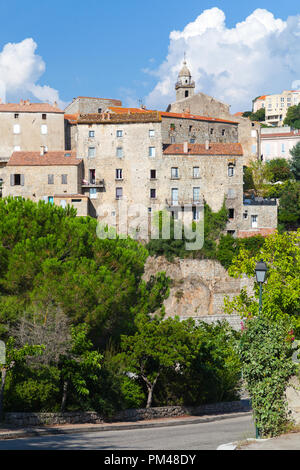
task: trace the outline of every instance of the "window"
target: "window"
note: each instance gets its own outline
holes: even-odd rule
[[[101,113],[102,112],[102,108],[98,108],[98,113]]]
[[[116,151],[116,155],[118,158],[122,158],[123,156],[123,148],[121,147],[117,147]]]
[[[281,148],[281,152],[284,153],[285,153],[285,145],[286,144],[282,143]]]
[[[189,91],[187,89],[185,92],[185,97],[186,99],[189,95]]]
[[[149,137],[155,137],[155,130],[149,130]]]
[[[20,146],[14,146],[14,151],[17,152],[21,150]]]
[[[225,129],[222,129],[222,136],[226,135],[225,134]]]
[[[13,133],[16,134],[20,134],[20,126],[19,124],[15,124],[13,127]]]
[[[175,136],[171,136],[170,140],[171,144],[176,143],[176,139]]]
[[[256,215],[251,215],[251,227],[253,228],[257,228],[258,226],[258,216]]]
[[[228,215],[229,219],[234,219],[234,210],[233,208],[229,208],[228,211]]]
[[[192,131],[192,125],[189,125],[189,133],[193,132]]]
[[[200,176],[200,168],[198,167],[193,167],[193,178],[199,178]]]
[[[246,219],[244,220],[248,219],[248,213],[246,210],[243,214],[243,219]]]
[[[88,157],[90,158],[94,158],[95,156],[95,149],[96,151],[95,147],[89,147],[88,150]]]
[[[116,179],[119,180],[123,179],[122,170],[123,169],[116,169]]]
[[[121,130],[117,130],[116,134],[118,138],[119,137],[123,137],[123,131]]]
[[[251,137],[256,138],[256,130],[251,130]]]
[[[235,234],[235,230],[228,230],[227,233],[229,235],[234,236]]]
[[[118,187],[117,189],[116,187],[116,199],[121,199],[123,196],[123,188]]]
[[[251,149],[253,154],[255,154],[257,150],[257,145],[256,144],[252,144]]]
[[[11,174],[10,177],[10,185],[13,186],[19,185],[24,186],[24,175],[22,174]]]
[[[271,146],[270,148],[270,143],[266,143],[268,144],[265,144],[265,149],[266,155],[270,155],[270,150]]]
[[[61,200],[60,202],[60,206],[65,209],[67,205],[67,204],[66,200]]]
[[[194,144],[196,140],[195,138],[191,138],[190,141],[191,144]]]
[[[156,189],[150,189],[150,198],[155,199],[156,197]]]
[[[212,135],[214,130],[212,127],[210,130],[210,134]]]
[[[46,114],[42,114],[42,119],[45,120],[47,119],[47,115]]]
[[[95,136],[95,131],[91,130],[93,131],[89,131],[89,136],[90,138],[94,138]]]
[[[90,200],[91,199],[96,199],[97,197],[97,189],[95,188],[90,188],[89,193]]]
[[[179,177],[179,172],[178,167],[172,167],[171,170],[171,178],[174,179],[178,179]]]
[[[48,184],[54,184],[54,175],[53,174],[49,174],[48,177]]]
[[[43,124],[45,125],[41,125],[41,133],[42,135],[46,135],[47,133],[47,125]]]
[[[49,196],[48,199],[48,203],[53,204],[54,202],[54,197],[53,196]]]
[[[61,177],[61,184],[67,184],[67,175],[66,174],[62,174]]]
[[[199,202],[200,200],[200,187],[194,187],[193,190],[193,201],[195,202]]]
[[[151,157],[155,157],[155,147],[149,147],[149,156]]]
[[[173,204],[177,205],[178,203],[178,188],[172,188],[171,191],[171,196],[172,204]]]
[[[96,176],[95,171],[97,170],[93,169],[90,169],[89,172],[89,183],[91,184],[95,184],[96,182]]]
[[[15,119],[18,119],[19,117],[19,113],[15,113],[14,116]]]
[[[198,210],[196,206],[193,206],[192,209],[193,220],[196,221],[200,220],[199,219],[199,208]]]
[[[230,177],[234,176],[234,165],[230,164],[228,166],[228,176]]]
[[[157,170],[154,169],[150,170],[150,179],[156,179],[156,171]]]

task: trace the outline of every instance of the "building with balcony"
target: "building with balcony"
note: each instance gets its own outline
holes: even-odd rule
[[[297,105],[300,103],[300,90],[285,90],[279,94],[264,95],[260,96],[253,100],[253,112],[255,112],[262,108],[266,109],[265,110],[265,123],[271,126],[282,127],[285,118],[289,107]]]

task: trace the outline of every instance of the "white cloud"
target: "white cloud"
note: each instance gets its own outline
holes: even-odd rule
[[[277,93],[290,88],[293,82],[298,84],[297,79],[300,73],[300,16],[289,17],[286,21],[280,19],[276,19],[272,13],[263,9],[257,9],[243,21],[230,28],[226,28],[225,15],[223,11],[216,7],[205,11],[192,22],[186,25],[182,31],[171,31],[170,36],[169,51],[165,60],[158,69],[147,72],[158,77],[158,83],[145,100],[148,107],[158,109],[163,109],[170,103],[175,101],[175,95],[174,86],[186,51],[187,62],[196,83],[196,90],[206,93],[231,105],[232,112],[252,109],[252,99],[261,94]]]
[[[15,97],[21,95],[22,98],[27,98],[25,95],[30,94],[39,100],[52,103],[55,101],[62,107],[66,104],[60,100],[58,91],[46,85],[36,84],[45,71],[45,64],[42,58],[35,53],[37,45],[32,38],[28,38],[18,43],[9,43],[5,45],[0,53],[0,97],[4,103],[8,97]]]

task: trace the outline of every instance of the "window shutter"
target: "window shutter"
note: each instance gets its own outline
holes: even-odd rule
[[[14,176],[12,173],[10,176],[10,185],[13,186],[14,186]]]
[[[22,174],[21,173],[20,178],[21,186],[24,186],[24,175]]]

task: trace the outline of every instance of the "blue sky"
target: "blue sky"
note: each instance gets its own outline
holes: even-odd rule
[[[125,105],[134,105],[139,98],[152,107],[164,109],[173,92],[167,82],[167,64],[174,69],[170,75],[174,79],[181,60],[183,49],[187,49],[187,59],[190,64],[200,92],[218,93],[220,99],[232,100],[236,109],[247,104],[246,94],[239,102],[232,92],[226,94],[226,85],[230,88],[231,82],[224,80],[223,89],[211,86],[212,82],[233,73],[224,62],[221,72],[206,62],[206,69],[200,67],[201,54],[194,39],[170,40],[170,32],[182,31],[206,10],[216,7],[225,14],[227,31],[236,27],[237,23],[242,22],[258,8],[266,10],[282,21],[300,14],[299,1],[280,2],[268,1],[209,1],[191,0],[184,2],[177,0],[150,0],[146,2],[135,0],[109,2],[100,0],[81,2],[66,0],[45,0],[38,2],[34,0],[0,0],[1,29],[0,34],[0,81],[4,81],[6,101],[30,96],[35,84],[35,96],[47,97],[47,86],[56,91],[60,101],[66,103],[76,96],[96,96],[122,99]],[[2,54],[2,70],[1,65],[1,52],[8,43],[18,44],[31,37],[36,47],[33,53],[32,44],[26,43],[29,49],[24,48],[24,61],[31,70],[26,72],[30,78],[31,86],[26,88],[27,78],[14,84],[15,77],[6,73],[4,56],[9,56],[16,75],[20,74],[17,60],[13,62],[12,54]],[[259,82],[251,93],[263,94],[275,86],[291,87],[291,81],[300,79],[300,71],[297,63],[294,70],[289,62],[287,75],[274,84]],[[290,34],[299,34],[295,21],[290,28]],[[271,42],[273,31],[264,38],[264,45]],[[216,52],[215,60],[221,62],[220,52],[211,50],[211,57]],[[200,48],[209,44],[199,39]],[[37,55],[43,60],[36,59],[36,69],[30,62],[35,61]],[[244,50],[236,53],[248,55]],[[281,61],[284,54],[281,50]]]

